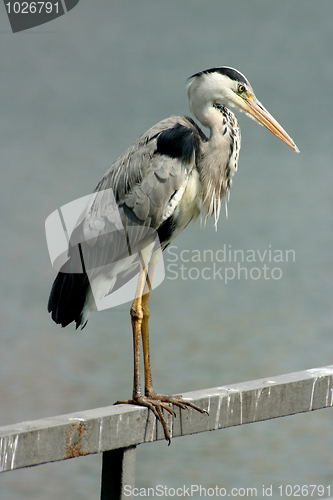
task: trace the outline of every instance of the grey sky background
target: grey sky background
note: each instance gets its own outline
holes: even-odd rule
[[[217,234],[212,223],[191,225],[174,243],[179,260],[181,250],[239,249],[295,251],[295,262],[281,262],[282,279],[235,280],[226,285],[220,280],[173,279],[167,268],[173,257],[165,253],[166,279],[151,297],[151,349],[154,385],[161,392],[178,393],[332,364],[332,213],[333,102],[331,84],[333,78],[332,35],[333,6],[331,2],[242,0],[227,2],[189,0],[89,2],[82,0],[71,12],[47,24],[15,35],[11,32],[4,5],[0,3],[1,83],[1,172],[0,195],[1,214],[0,319],[0,425],[112,404],[116,400],[130,396],[132,388],[132,344],[128,304],[95,315],[82,333],[72,327],[62,330],[53,323],[45,310],[54,275],[47,252],[44,224],[48,215],[61,206],[90,193],[113,161],[149,127],[172,114],[189,114],[185,80],[195,72],[221,64],[235,67],[249,79],[259,100],[292,136],[302,153],[297,154],[262,127],[238,113],[242,134],[240,162],[231,193],[228,221],[222,214]],[[164,442],[138,448],[137,486],[197,484],[229,487],[292,484],[329,484],[332,478],[331,410],[176,440],[168,450]],[[101,457],[94,456],[0,476],[0,499],[98,498]],[[192,262],[185,265],[203,268]]]

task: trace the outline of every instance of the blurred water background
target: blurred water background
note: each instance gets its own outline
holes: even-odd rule
[[[166,269],[166,280],[151,294],[151,350],[154,386],[160,392],[179,393],[333,364],[332,262],[333,230],[332,162],[333,150],[333,55],[333,2],[240,0],[236,2],[187,0],[155,2],[148,0],[81,2],[70,12],[46,25],[12,35],[3,3],[0,8],[1,70],[1,248],[0,425],[109,405],[116,400],[130,396],[132,388],[132,342],[128,304],[94,315],[81,333],[70,326],[63,330],[52,322],[45,308],[55,273],[50,264],[43,225],[48,215],[64,204],[90,193],[111,163],[149,127],[171,114],[189,114],[185,84],[187,77],[203,69],[227,64],[247,75],[259,99],[294,139],[302,153],[298,154],[244,115],[238,116],[242,132],[242,149],[229,204],[229,218],[221,217],[217,234],[211,221],[202,230],[199,223],[192,225],[174,242],[179,260],[181,250],[240,249],[294,251],[295,259],[266,265],[282,269],[280,279],[235,279],[226,283],[219,279],[180,279]],[[333,411],[322,411],[174,440],[169,448],[162,442],[137,448],[137,487],[200,485],[204,487],[256,487],[260,497],[263,485],[273,485],[277,499],[278,485],[330,484],[333,495]],[[101,456],[97,455],[5,474],[0,477],[0,500],[99,499]],[[202,270],[204,263],[182,263]],[[262,267],[261,262],[247,264],[247,268]]]

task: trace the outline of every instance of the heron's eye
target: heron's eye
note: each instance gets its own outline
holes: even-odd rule
[[[238,88],[238,93],[242,93],[245,92],[246,89],[244,85],[239,85]]]

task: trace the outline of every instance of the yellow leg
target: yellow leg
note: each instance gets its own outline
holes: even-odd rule
[[[133,343],[134,365],[133,395],[133,400],[142,395],[141,389],[140,372],[140,345],[141,327],[143,318],[142,301],[142,296],[145,280],[146,270],[145,268],[140,271],[136,293],[136,297],[133,302],[130,313],[133,333]]]
[[[161,410],[164,409],[170,414],[174,416],[174,412],[171,406],[172,404],[182,409],[192,408],[202,413],[207,413],[207,411],[198,407],[189,401],[184,400],[181,396],[168,396],[155,393],[152,383],[149,350],[149,331],[148,326],[150,313],[149,310],[149,299],[151,288],[151,284],[154,266],[150,264],[146,280],[146,267],[140,271],[136,294],[131,309],[131,319],[133,334],[134,368],[133,395],[131,400],[119,401],[115,404],[133,404],[149,408],[155,416],[161,422],[166,440],[170,443],[171,441],[166,421]],[[140,335],[142,339],[144,362],[145,386],[145,396],[142,395],[140,377]]]
[[[151,288],[152,278],[155,266],[151,264],[148,269],[148,271],[144,293],[142,300],[142,304],[143,316],[141,328],[144,363],[145,387],[145,395],[150,396],[154,394],[152,379],[150,362],[149,343],[149,319],[150,315],[149,304],[149,300]]]

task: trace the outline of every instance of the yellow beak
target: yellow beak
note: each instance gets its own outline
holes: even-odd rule
[[[296,145],[292,139],[281,126],[273,117],[262,105],[255,97],[248,98],[241,96],[244,101],[245,105],[245,111],[261,124],[264,126],[289,146],[297,152],[300,152]]]

